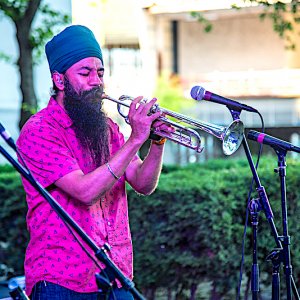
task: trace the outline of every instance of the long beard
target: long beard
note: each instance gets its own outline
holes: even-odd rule
[[[103,92],[103,87],[97,87],[87,91],[83,91],[79,93],[76,92],[65,75],[65,86],[64,107],[67,113],[73,122],[75,133],[82,147],[89,151],[96,166],[97,167],[109,160],[109,149],[108,142],[109,138],[108,129],[107,118],[105,114],[102,110],[102,105],[101,96]]]

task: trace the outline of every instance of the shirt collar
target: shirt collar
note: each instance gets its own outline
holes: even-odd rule
[[[47,109],[50,116],[63,127],[66,128],[71,127],[73,123],[73,122],[68,115],[62,106],[59,105],[56,100],[52,97],[51,97],[48,104]]]

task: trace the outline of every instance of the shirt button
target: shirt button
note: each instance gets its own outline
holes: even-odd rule
[[[110,227],[111,224],[112,223],[108,221],[107,223]]]

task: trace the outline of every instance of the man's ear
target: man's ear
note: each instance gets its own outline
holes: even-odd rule
[[[60,91],[64,90],[64,78],[63,74],[57,73],[59,72],[54,72],[52,75],[52,79],[55,85]]]

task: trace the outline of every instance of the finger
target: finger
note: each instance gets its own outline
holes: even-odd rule
[[[161,113],[160,111],[159,111],[155,113],[149,116],[148,116],[150,121],[152,122],[158,118],[160,117]]]
[[[173,131],[174,127],[173,127],[170,125],[163,123],[165,124],[162,124],[156,127],[157,128],[159,128],[159,130],[169,131]]]
[[[129,110],[128,116],[129,115],[131,115],[135,113],[137,109],[137,104],[141,102],[140,101],[144,98],[141,96],[139,96],[135,98],[130,105]]]
[[[175,132],[176,129],[172,125],[165,123],[161,121],[154,121],[153,126],[154,130],[157,131],[171,132]]]
[[[154,105],[157,100],[157,98],[154,98],[152,99],[144,105],[143,112],[145,112],[147,114],[149,113],[151,109]]]
[[[144,96],[139,96],[135,98],[134,99],[132,102],[130,106],[134,107],[136,110],[137,104],[138,104],[142,101],[143,97]]]
[[[143,113],[145,105],[146,105],[147,101],[147,99],[141,96],[137,97],[140,99],[136,102],[135,109],[135,114]]]
[[[154,128],[159,127],[164,124],[165,124],[165,122],[159,119],[157,120],[155,120],[152,125]]]
[[[142,111],[142,114],[145,109],[146,104],[147,102],[145,101],[148,101],[144,98],[142,98],[140,102],[139,101],[138,106],[136,110],[137,113],[141,113]]]
[[[176,131],[176,128],[172,126],[167,126],[163,128],[160,127],[160,130],[164,131],[171,132],[171,133]]]

